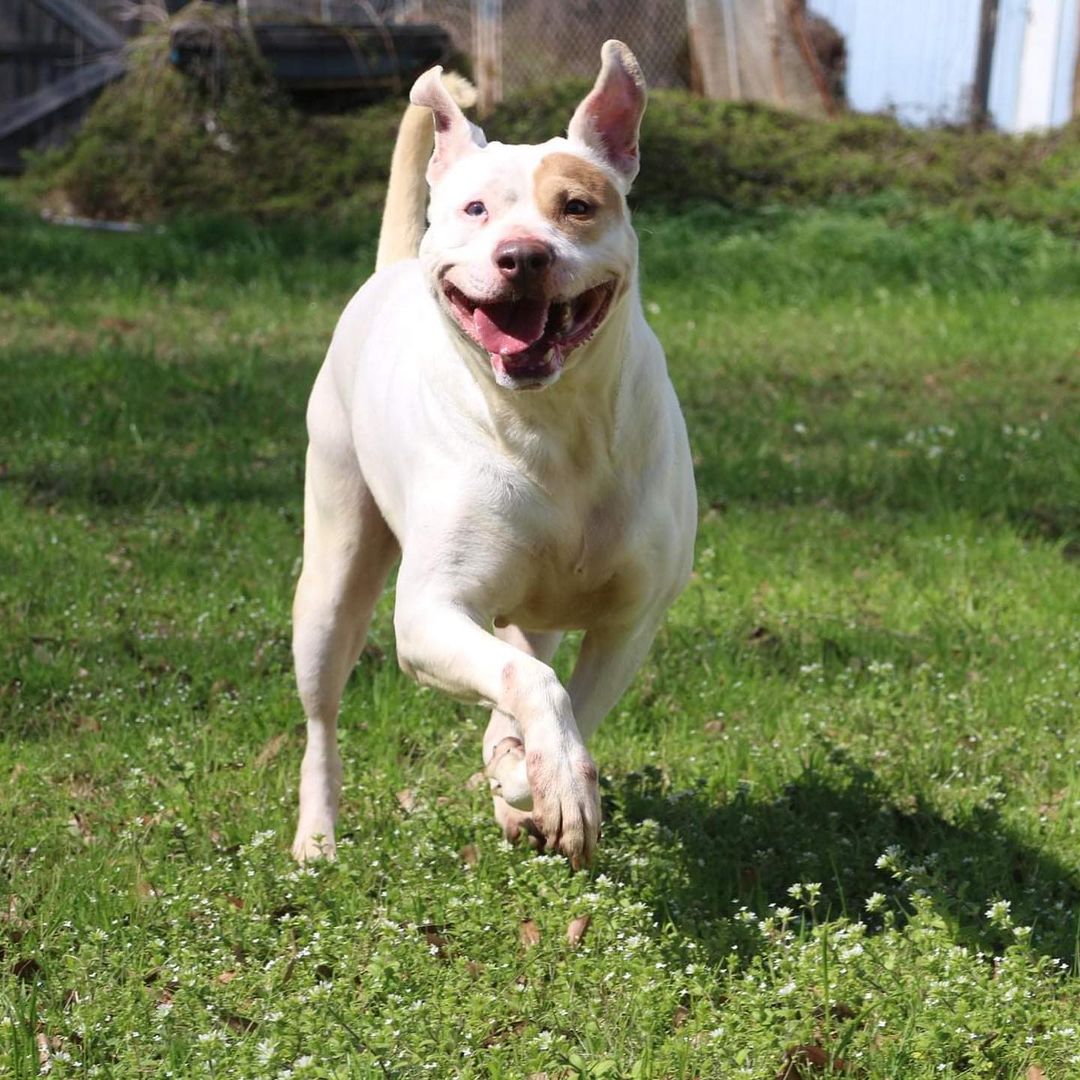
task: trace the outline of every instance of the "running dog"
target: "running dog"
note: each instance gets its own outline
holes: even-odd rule
[[[564,853],[575,866],[589,861],[600,834],[599,774],[585,743],[623,693],[645,657],[666,610],[689,579],[696,525],[696,498],[687,432],[659,344],[645,320],[638,292],[637,245],[625,198],[639,167],[639,128],[647,97],[639,64],[625,44],[607,41],[597,81],[570,120],[567,136],[535,145],[490,144],[464,114],[438,67],[416,81],[395,148],[376,271],[342,314],[308,403],[303,566],[295,597],[293,651],[308,735],[301,771],[295,858],[332,857],[342,771],[335,729],[342,690],[364,644],[374,604],[398,558],[394,623],[400,667],[419,682],[492,709],[482,748],[497,820],[507,837]],[[564,630],[584,630],[576,667],[564,687],[549,664]]]

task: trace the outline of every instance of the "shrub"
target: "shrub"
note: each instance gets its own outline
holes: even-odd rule
[[[130,75],[103,93],[71,147],[34,161],[29,182],[38,190],[89,216],[147,219],[204,210],[266,217],[317,214],[341,220],[370,214],[380,206],[402,101],[390,101],[343,116],[302,116],[275,87],[259,58],[220,10],[196,4],[185,8],[184,19],[201,18],[211,26],[225,62],[200,78],[181,74],[169,61],[166,31],[144,35],[132,50]],[[927,205],[952,207],[963,216],[1003,216],[1044,223],[1070,235],[1080,231],[1080,123],[1048,135],[1017,138],[993,132],[906,129],[892,117],[847,115],[832,121],[814,121],[755,104],[711,102],[681,91],[660,90],[653,93],[642,131],[644,168],[633,195],[634,204],[674,210],[695,203],[717,203],[738,210],[776,202],[797,205],[890,193],[888,208],[895,215],[910,214]],[[505,141],[536,141],[563,131],[587,84],[571,81],[529,91],[504,102],[484,125],[491,136]]]

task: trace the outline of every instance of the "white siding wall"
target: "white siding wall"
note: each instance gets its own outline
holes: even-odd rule
[[[831,20],[846,37],[848,46],[848,97],[853,107],[863,112],[894,108],[903,121],[916,124],[965,119],[974,71],[981,0],[810,0],[810,7]],[[998,32],[991,75],[989,106],[994,123],[1005,130],[1024,130],[1064,123],[1071,113],[1073,67],[1078,46],[1078,0],[999,0]]]

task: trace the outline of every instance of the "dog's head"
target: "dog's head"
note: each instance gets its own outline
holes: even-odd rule
[[[436,145],[426,174],[431,190],[428,228],[419,253],[447,316],[479,354],[486,354],[495,382],[507,389],[536,389],[553,383],[578,350],[595,335],[632,283],[637,249],[624,198],[638,170],[638,135],[646,97],[644,80],[634,55],[621,42],[609,41],[603,46],[601,71],[593,88],[575,111],[566,136],[535,146],[486,143],[482,132],[470,124],[444,86],[438,67],[424,74],[413,87],[411,101],[433,110]]]

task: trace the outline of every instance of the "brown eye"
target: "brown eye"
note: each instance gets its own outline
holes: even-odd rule
[[[467,216],[478,217],[485,215],[487,212],[485,204],[477,199],[465,205],[464,212]]]
[[[589,203],[582,199],[578,198],[571,198],[566,203],[564,207],[564,212],[567,216],[574,217],[588,217],[592,212],[593,208]]]

